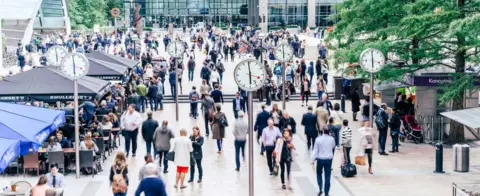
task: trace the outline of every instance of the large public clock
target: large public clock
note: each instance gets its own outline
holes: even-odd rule
[[[83,55],[78,53],[71,53],[64,57],[64,58],[61,65],[61,71],[67,76],[73,79],[78,79],[83,77],[88,74],[89,66],[89,62],[87,58]]]
[[[265,66],[256,60],[252,59],[246,59],[237,64],[234,70],[234,78],[239,88],[249,92],[258,90],[264,86],[266,79],[266,70]]]
[[[386,61],[386,59],[384,55],[380,50],[376,49],[368,48],[361,53],[360,58],[360,64],[363,69],[368,72],[373,73],[380,71],[384,66]]]
[[[275,47],[274,54],[275,58],[279,61],[281,62],[285,62],[290,61],[293,57],[293,48],[287,43],[283,43]]]
[[[49,49],[46,53],[46,56],[48,64],[52,66],[60,66],[64,57],[68,54],[68,52],[66,48],[59,46],[54,46],[50,48]]]
[[[185,52],[185,47],[183,43],[183,42],[175,40],[175,41],[170,42],[167,47],[167,52],[168,52],[170,56],[177,58],[182,58]]]

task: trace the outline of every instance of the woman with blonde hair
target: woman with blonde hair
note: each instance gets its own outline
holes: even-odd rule
[[[126,159],[126,156],[124,152],[119,151],[116,156],[113,162],[113,164],[110,171],[109,179],[112,186],[112,191],[114,195],[115,196],[126,196],[128,185],[129,180],[128,179],[128,167]]]
[[[175,137],[172,147],[170,151],[175,153],[174,156],[174,162],[177,167],[176,179],[174,187],[177,188],[180,186],[181,189],[187,188],[184,184],[184,182],[185,176],[188,171],[190,164],[190,155],[193,150],[192,144],[191,140],[187,137],[187,132],[183,127],[180,131],[180,137]]]

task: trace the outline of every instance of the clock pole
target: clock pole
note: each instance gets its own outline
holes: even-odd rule
[[[178,68],[177,64],[178,58],[174,58],[175,74],[176,78],[175,76],[175,100],[176,116],[176,120],[178,123],[179,119],[179,111],[178,94],[178,85],[179,87],[178,82],[179,80],[178,79],[179,75],[177,70]]]
[[[286,91],[286,66],[285,62],[282,62],[282,68],[283,66],[282,73],[282,109],[285,110],[286,108],[286,103],[285,101],[286,93],[285,89]]]
[[[78,80],[76,79],[74,79],[74,111],[75,135],[75,146],[74,144],[75,151],[75,155],[76,173],[76,177],[77,179],[80,178],[80,169],[79,165],[80,165],[79,159],[80,161],[79,152],[80,140],[79,137],[79,115],[78,92]]]
[[[253,134],[253,97],[252,92],[249,92],[248,95],[248,134],[248,151],[249,161],[248,165],[249,171],[249,196],[254,196],[254,160],[253,162],[254,156],[253,143],[254,139]]]
[[[369,101],[369,122],[372,129],[373,127],[373,111],[374,97],[375,99],[374,92],[374,73],[379,71],[383,67],[385,63],[385,59],[386,59],[384,55],[381,50],[371,48],[367,48],[360,54],[360,58],[359,61],[364,71],[366,71],[370,73],[370,80]],[[378,68],[375,68],[375,65],[376,61],[374,56],[374,52],[378,57],[377,61],[378,65]],[[372,62],[368,63],[368,61],[369,60]]]
[[[374,101],[373,103],[374,98],[373,91],[374,82],[372,81],[374,81],[373,72],[370,72],[370,95],[369,112],[369,120],[371,128],[373,128],[373,107]],[[372,68],[373,66],[373,57],[372,59]]]

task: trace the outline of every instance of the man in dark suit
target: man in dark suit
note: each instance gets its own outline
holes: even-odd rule
[[[151,111],[157,111],[158,107],[158,103],[157,96],[158,88],[154,81],[150,81],[150,84],[148,88],[147,95],[145,96],[149,97],[150,103],[150,107]]]
[[[310,147],[312,147],[313,150],[313,147],[315,140],[318,135],[317,126],[317,117],[314,113],[313,115],[313,110],[312,106],[309,106],[308,108],[308,112],[303,115],[301,123],[304,127],[305,125],[305,132],[307,140],[307,146],[310,151]]]
[[[142,124],[142,136],[146,143],[146,147],[147,153],[151,155],[151,151],[152,145],[154,149],[153,153],[155,159],[156,152],[153,138],[154,133],[156,129],[159,125],[158,121],[154,120],[152,117],[152,111],[151,111],[147,113],[147,120],[145,120]]]
[[[254,131],[257,131],[258,129],[257,142],[258,142],[262,134],[263,129],[268,126],[268,120],[270,117],[270,113],[266,111],[265,110],[265,105],[262,105],[261,107],[262,111],[257,115],[256,121],[254,125]],[[262,144],[261,149],[261,153],[259,154],[263,155],[263,153],[265,150],[263,143]]]
[[[235,98],[234,97],[232,101],[234,116],[236,120],[238,117],[238,113],[240,110],[244,112],[245,112],[245,101],[244,99],[240,97],[240,93],[238,92],[237,91]]]

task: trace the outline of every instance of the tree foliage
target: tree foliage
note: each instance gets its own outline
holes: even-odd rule
[[[425,68],[446,68],[452,70],[453,84],[444,87],[444,93],[440,95],[439,100],[444,104],[452,102],[452,109],[457,110],[463,108],[465,93],[477,90],[473,83],[474,75],[465,73],[465,68],[468,62],[479,61],[480,38],[479,34],[480,26],[480,0],[347,0],[336,7],[337,13],[330,17],[335,20],[340,19],[329,36],[329,46],[336,51],[333,56],[336,66],[346,63],[357,63],[360,53],[367,48],[376,48],[382,50],[388,57],[386,67],[376,75],[376,80],[383,81],[404,81],[405,77]],[[451,122],[450,142],[464,141],[463,126],[455,122]],[[404,67],[398,68],[399,63],[404,64]]]
[[[92,28],[96,23],[101,25],[105,24],[107,17],[107,12],[108,8],[106,0],[68,0],[68,9],[71,25],[73,29]]]

